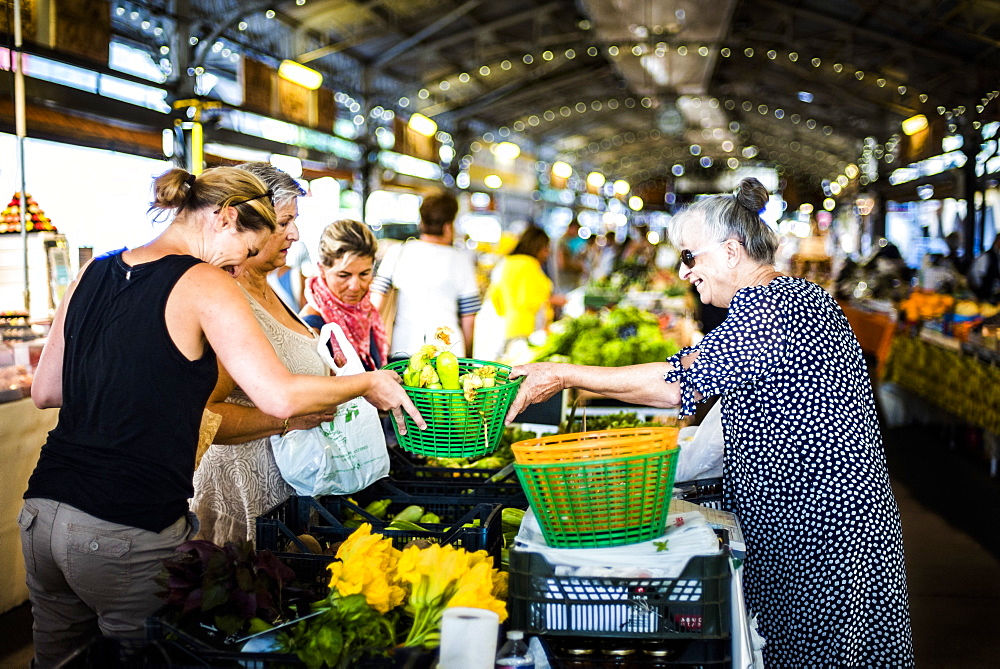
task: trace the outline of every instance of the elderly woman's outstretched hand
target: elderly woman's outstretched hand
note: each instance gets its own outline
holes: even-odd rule
[[[401,384],[401,378],[396,372],[388,370],[379,370],[367,373],[371,375],[371,389],[364,397],[370,403],[378,409],[391,411],[395,418],[400,434],[405,434],[406,430],[403,418],[403,411],[409,414],[420,430],[426,429],[426,423],[413,403],[404,390]]]
[[[509,376],[510,380],[523,376],[525,377],[513,401],[505,419],[505,424],[509,424],[529,405],[547,400],[563,389],[563,381],[559,372],[561,365],[557,363],[534,363],[514,367]]]

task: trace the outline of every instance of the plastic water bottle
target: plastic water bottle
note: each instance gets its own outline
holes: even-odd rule
[[[507,640],[497,653],[496,660],[496,669],[500,669],[508,667],[518,667],[530,669],[534,668],[535,664],[533,656],[523,638],[523,632],[514,630],[507,632]]]

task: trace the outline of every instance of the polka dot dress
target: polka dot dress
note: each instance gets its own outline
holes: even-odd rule
[[[681,381],[682,413],[693,413],[696,391],[705,397],[721,395],[725,447],[724,466],[726,505],[739,516],[746,538],[745,591],[748,609],[759,617],[760,631],[766,641],[764,656],[767,667],[911,667],[913,656],[899,514],[890,487],[870,383],[859,346],[842,311],[822,288],[800,278],[778,277],[765,286],[743,288],[735,294],[727,319],[697,345],[670,359],[679,370],[666,375],[667,382]],[[691,367],[680,371],[679,358],[697,349],[699,356]]]

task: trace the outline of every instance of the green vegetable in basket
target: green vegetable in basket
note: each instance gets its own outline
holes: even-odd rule
[[[385,529],[392,530],[410,532],[427,532],[426,528],[422,527],[414,522],[406,520],[401,520],[396,517]]]
[[[416,505],[410,505],[398,513],[393,517],[393,521],[399,521],[415,523],[421,519],[425,512],[423,507]]]
[[[519,529],[523,520],[526,511],[521,509],[511,508],[506,508],[502,510],[501,521],[504,534],[512,530],[516,533]]]
[[[353,509],[349,507],[345,507],[343,511],[343,516],[345,520],[350,519],[359,519],[360,517]],[[346,497],[346,501],[356,506],[358,506],[357,502],[351,497]]]
[[[417,353],[411,356],[407,367],[403,375],[403,384],[412,387],[424,387],[421,383],[422,374],[422,370],[431,365],[430,360],[437,354],[438,350],[434,345],[425,345],[419,349]]]
[[[449,351],[444,351],[438,355],[435,361],[436,370],[443,389],[456,390],[460,388],[459,379],[459,364],[457,356]]]
[[[258,617],[250,618],[247,634],[250,635],[261,633],[273,628],[275,626]]]
[[[500,458],[493,456],[489,456],[478,459],[466,467],[468,468],[481,469],[498,469],[504,467],[506,463]]]
[[[418,522],[421,523],[439,524],[442,522],[440,517],[436,514],[431,512],[427,512],[420,518]]]
[[[365,512],[380,520],[384,520],[387,516],[388,508],[391,504],[391,499],[383,499],[374,501],[367,505],[364,509]]]
[[[420,371],[419,378],[419,386],[423,388],[429,388],[434,385],[440,385],[440,379],[434,367],[430,364],[426,364]]]
[[[482,388],[490,388],[495,387],[498,368],[492,365],[483,365],[461,376],[459,379],[466,400],[471,403],[475,401],[476,391]]]

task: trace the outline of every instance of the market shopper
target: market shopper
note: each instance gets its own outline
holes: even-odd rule
[[[542,401],[564,388],[576,387],[637,404],[664,407],[681,406],[683,415],[694,412],[695,403],[720,394],[725,438],[724,493],[727,507],[739,516],[746,542],[745,585],[748,608],[759,620],[767,667],[909,667],[914,664],[899,514],[890,487],[870,383],[859,346],[838,304],[816,284],[779,274],[772,265],[778,238],[758,217],[769,195],[761,184],[753,178],[743,180],[735,195],[718,195],[697,202],[673,220],[672,241],[683,250],[681,276],[697,288],[701,301],[730,309],[726,320],[693,348],[685,349],[666,362],[611,369],[547,363],[516,367],[511,376],[527,376],[507,417],[509,422],[529,403]]]
[[[235,280],[245,259],[258,253],[276,226],[270,192],[259,179],[243,169],[224,167],[207,170],[197,177],[175,168],[155,179],[153,210],[175,213],[166,230],[146,245],[105,255],[84,267],[60,304],[33,380],[32,397],[39,408],[60,408],[58,424],[50,434],[29,482],[19,522],[32,611],[36,667],[53,667],[98,633],[119,637],[142,636],[144,620],[162,604],[154,578],[166,557],[195,532],[187,514],[202,411],[217,380],[217,359],[260,409],[283,420],[321,411],[362,394],[378,408],[409,411],[423,425],[393,372],[380,372],[340,378],[291,374],[276,356]]]
[[[502,333],[493,333],[493,341],[499,344],[493,352],[483,352],[484,360],[496,359],[513,340],[525,339],[534,331],[545,328],[551,321],[552,313],[553,283],[542,269],[550,253],[550,239],[542,229],[535,226],[528,226],[511,253],[500,260],[491,275],[491,282],[485,297],[486,308],[491,308],[502,323]]]
[[[949,250],[945,259],[947,264],[953,271],[962,276],[967,275],[971,262],[966,256],[962,255],[962,240],[961,233],[957,230],[951,232],[944,238]]]
[[[357,352],[365,368],[370,371],[382,367],[387,361],[389,351],[385,327],[378,312],[371,303],[369,290],[374,278],[374,264],[379,242],[366,224],[346,218],[332,223],[325,228],[321,236],[319,246],[318,274],[308,279],[305,292],[307,304],[300,313],[304,321],[313,328],[320,329],[326,323],[337,323],[342,327],[348,340]],[[336,341],[331,338],[330,345],[336,364],[343,365],[346,361]]]
[[[269,437],[295,429],[308,429],[334,418],[335,408],[293,417],[287,421],[270,415],[258,409],[221,363],[218,380],[206,408],[222,418],[214,439],[195,471],[191,511],[197,515],[200,526],[198,537],[218,544],[255,539],[255,518],[286,500],[294,491],[284,480],[276,464]],[[317,352],[317,332],[303,322],[280,297],[269,280],[272,273],[285,266],[289,250],[299,239],[297,198],[305,193],[292,177],[267,163],[255,162],[237,166],[258,177],[273,193],[276,227],[260,248],[260,252],[243,263],[236,280],[256,319],[284,366],[294,374],[329,375],[329,370]]]
[[[426,194],[420,206],[420,236],[390,249],[381,263],[371,287],[371,301],[377,310],[391,286],[398,290],[395,322],[384,324],[391,332],[391,350],[413,354],[426,342],[431,341],[437,328],[449,327],[456,333],[454,351],[460,355],[471,356],[476,315],[480,309],[481,301],[473,263],[469,256],[452,245],[455,238],[454,222],[458,209],[457,199],[449,193],[442,191]]]
[[[558,284],[560,293],[566,293],[579,287],[583,281],[584,271],[584,258],[586,251],[586,240],[579,235],[581,228],[580,222],[574,218],[568,225],[557,245],[556,266]]]
[[[989,248],[975,259],[968,272],[968,278],[970,286],[979,300],[993,302],[1000,300],[1000,234],[997,234],[990,248]]]

